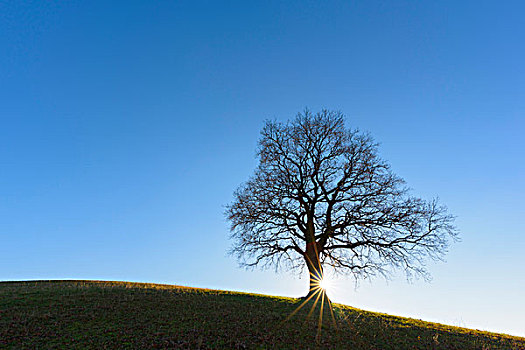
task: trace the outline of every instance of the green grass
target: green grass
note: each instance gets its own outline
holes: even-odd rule
[[[374,349],[525,349],[525,338],[449,326],[365,311],[338,304],[333,306],[335,325],[330,312],[325,307],[319,324],[319,308],[308,319],[309,303],[288,319],[302,302],[298,299],[166,285],[120,282],[78,281],[33,281],[29,282],[0,282],[0,348],[27,349],[56,348],[60,349],[147,348],[217,348],[238,349],[283,348],[305,349],[309,348]]]

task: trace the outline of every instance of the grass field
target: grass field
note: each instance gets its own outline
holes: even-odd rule
[[[146,348],[216,348],[239,349],[281,348],[300,349],[316,348],[367,349],[525,349],[525,338],[478,331],[365,311],[338,304],[333,305],[333,315],[326,306],[321,314],[319,307],[308,318],[311,302],[293,314],[302,301],[298,299],[166,285],[120,282],[78,281],[32,281],[28,282],[0,282],[0,348],[27,349],[57,348],[61,349]]]

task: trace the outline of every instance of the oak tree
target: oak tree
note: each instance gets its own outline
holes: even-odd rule
[[[257,153],[259,163],[252,177],[235,191],[233,202],[227,206],[226,215],[231,224],[232,252],[244,266],[270,266],[302,269],[305,265],[310,273],[310,295],[316,289],[323,275],[323,267],[331,266],[336,272],[347,272],[365,278],[380,274],[386,276],[396,268],[404,269],[408,276],[418,275],[429,277],[425,268],[425,259],[442,259],[451,239],[457,238],[457,230],[453,223],[454,218],[436,199],[428,201],[412,196],[403,179],[393,173],[388,163],[378,155],[378,145],[369,134],[345,127],[345,115],[339,112],[324,110],[315,114],[307,110],[286,123],[267,121],[261,132]]]

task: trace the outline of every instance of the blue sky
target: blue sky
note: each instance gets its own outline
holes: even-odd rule
[[[256,165],[255,147],[264,119],[287,120],[306,107],[315,111],[324,108],[340,110],[347,114],[350,126],[369,131],[381,144],[381,154],[421,197],[439,197],[456,216],[463,240],[451,247],[446,263],[428,264],[434,281],[407,284],[403,276],[363,283],[355,290],[353,279],[337,279],[332,299],[357,307],[452,324],[525,336],[525,225],[523,219],[525,132],[525,5],[520,1],[432,1],[264,2],[233,2],[3,1],[0,5],[0,280],[73,278],[146,281],[294,296],[306,294],[307,280],[283,272],[242,270],[226,252],[230,244],[223,211],[235,188],[249,177]]]

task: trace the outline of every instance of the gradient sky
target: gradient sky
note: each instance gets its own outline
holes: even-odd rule
[[[362,283],[356,290],[352,278],[338,278],[331,299],[361,308],[434,321],[525,336],[525,226],[524,222],[525,172],[525,3],[521,1],[453,1],[427,1],[263,2],[87,1],[1,1],[0,15],[0,279],[91,279],[145,281],[293,296],[306,295],[308,280],[284,272],[242,270],[227,253],[229,228],[222,212],[236,187],[254,171],[256,142],[265,119],[287,120],[306,107],[314,111],[324,108],[340,110],[347,114],[350,126],[369,131],[381,144],[380,153],[418,195],[428,199],[438,195],[457,218],[463,241],[452,246],[445,263],[429,263],[433,281],[408,284],[401,274],[388,283],[380,279]]]

